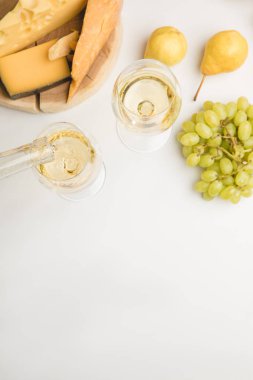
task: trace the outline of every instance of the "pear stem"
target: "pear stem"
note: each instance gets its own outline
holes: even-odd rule
[[[203,85],[206,78],[206,75],[203,75],[203,77],[198,89],[194,97],[194,101],[196,101],[200,92],[201,89]]]

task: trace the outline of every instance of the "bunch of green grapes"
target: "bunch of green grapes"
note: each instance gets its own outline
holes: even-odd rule
[[[188,166],[202,168],[201,179],[194,185],[197,192],[201,193],[205,200],[211,200],[218,196],[224,200],[228,200],[235,204],[239,202],[242,197],[250,197],[253,193],[253,107],[245,97],[240,97],[237,102],[231,102],[225,105],[221,103],[214,103],[210,101],[205,102],[202,111],[193,115],[191,120],[184,122],[182,126],[182,130],[178,136],[178,140],[183,146],[182,151]]]

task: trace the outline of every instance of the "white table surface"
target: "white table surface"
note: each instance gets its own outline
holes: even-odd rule
[[[0,151],[32,140],[47,125],[55,121],[70,121],[89,129],[100,143],[107,168],[107,181],[102,193],[91,199],[78,203],[64,201],[40,185],[29,171],[2,181],[0,189],[0,380],[253,380],[253,226],[252,219],[253,199],[242,201],[237,207],[221,201],[206,203],[191,188],[198,175],[197,171],[187,168],[174,138],[182,121],[198,110],[203,100],[229,101],[246,94],[253,103],[253,8],[251,0],[157,0],[153,2],[145,0],[125,0],[123,15],[124,36],[118,63],[102,89],[97,95],[75,109],[56,115],[30,115],[0,108]],[[169,143],[159,152],[148,155],[140,155],[127,150],[119,141],[115,131],[115,122],[110,103],[112,85],[118,73],[128,64],[142,56],[142,51],[149,33],[155,28],[167,24],[180,28],[187,36],[189,49],[186,59],[174,69],[183,90],[183,108]],[[230,28],[238,29],[246,36],[250,44],[250,56],[244,67],[235,73],[213,77],[207,80],[197,104],[191,101],[200,79],[199,63],[205,41],[215,32]]]

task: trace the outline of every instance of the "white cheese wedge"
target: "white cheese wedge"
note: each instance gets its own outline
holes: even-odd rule
[[[79,37],[79,33],[76,31],[74,31],[69,34],[63,37],[56,42],[49,50],[49,60],[53,61],[54,60],[64,57],[68,56],[72,50],[74,50],[73,46],[78,43],[77,42]]]

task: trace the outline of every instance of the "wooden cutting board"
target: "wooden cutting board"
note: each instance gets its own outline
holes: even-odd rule
[[[121,26],[119,24],[110,37],[91,68],[88,74],[84,79],[77,93],[71,102],[67,104],[67,96],[69,88],[69,83],[65,83],[39,94],[16,100],[11,100],[6,93],[2,85],[0,83],[0,105],[6,107],[31,113],[41,113],[39,112],[50,113],[59,112],[70,108],[81,103],[98,91],[108,76],[112,69],[118,55],[121,39]],[[51,39],[61,37],[69,33],[74,29],[75,30],[81,31],[84,13],[81,13],[67,24],[49,34],[44,38],[35,43],[40,44]],[[0,0],[0,19],[16,5],[17,0]]]

